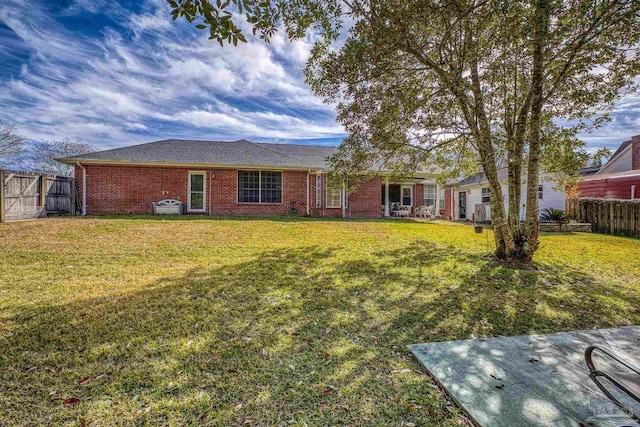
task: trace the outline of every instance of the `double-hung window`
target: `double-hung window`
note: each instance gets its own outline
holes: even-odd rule
[[[439,208],[441,209],[445,209],[445,191],[447,191],[443,188],[440,188],[439,195]]]
[[[326,192],[326,208],[340,208],[342,205],[342,191],[340,187],[327,187]]]
[[[238,170],[238,203],[254,203],[277,204],[282,203],[282,172],[246,170]]]
[[[490,203],[490,198],[491,194],[490,192],[490,188],[486,187],[484,188],[482,188],[482,203]]]
[[[539,185],[538,192],[538,197],[541,201],[543,198],[543,185]]]
[[[423,204],[427,206],[434,206],[435,209],[436,191],[436,186],[432,184],[425,184],[424,187],[424,195]]]

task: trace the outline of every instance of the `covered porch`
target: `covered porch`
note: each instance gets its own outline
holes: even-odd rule
[[[444,187],[437,183],[435,177],[416,177],[394,182],[384,178],[382,185],[382,201],[381,199],[382,216],[389,217],[400,216],[399,212],[404,212],[411,216],[415,216],[417,207],[426,206],[431,206],[431,211],[434,216],[439,216],[445,205],[445,196]]]

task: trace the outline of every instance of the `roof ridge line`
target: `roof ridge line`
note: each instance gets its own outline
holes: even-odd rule
[[[243,139],[238,141],[244,141],[251,144],[256,146],[260,148],[263,148],[270,151],[280,155],[282,155],[291,159],[297,159],[297,157],[292,157],[291,155],[275,150],[274,149],[265,147],[259,143],[246,140]]]

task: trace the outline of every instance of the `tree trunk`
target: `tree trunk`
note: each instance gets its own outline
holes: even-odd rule
[[[496,244],[496,251],[495,255],[500,259],[507,259],[514,249],[514,243],[508,222],[503,201],[503,192],[498,177],[497,172],[495,151],[492,144],[492,137],[489,122],[484,108],[484,104],[478,72],[477,62],[473,62],[471,69],[472,89],[475,98],[474,109],[475,114],[479,127],[477,134],[479,155],[482,167],[489,184],[490,192],[491,218],[494,229],[494,237]]]
[[[509,206],[508,219],[510,228],[516,245],[522,244],[522,228],[520,222],[520,207],[521,195],[523,156],[524,150],[527,119],[531,106],[531,97],[527,96],[517,116],[514,128],[514,132],[509,152],[508,165],[508,182]]]
[[[523,241],[518,249],[523,260],[530,262],[539,244],[539,204],[538,193],[540,169],[541,128],[543,104],[543,88],[544,48],[549,29],[549,5],[547,0],[537,0],[534,4],[532,58],[533,62],[532,73],[532,92],[531,112],[529,132],[529,152],[527,170],[527,205]]]

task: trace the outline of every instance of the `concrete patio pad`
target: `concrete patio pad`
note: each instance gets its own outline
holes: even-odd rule
[[[479,425],[487,427],[514,426],[639,426],[636,422],[627,416],[608,400],[591,380],[584,359],[584,349],[590,345],[600,345],[611,349],[636,365],[640,359],[640,325],[620,328],[569,332],[546,335],[537,335],[416,344],[408,346],[411,352],[465,412]],[[597,366],[604,366],[615,371],[614,367],[605,365],[604,359],[594,357]]]

